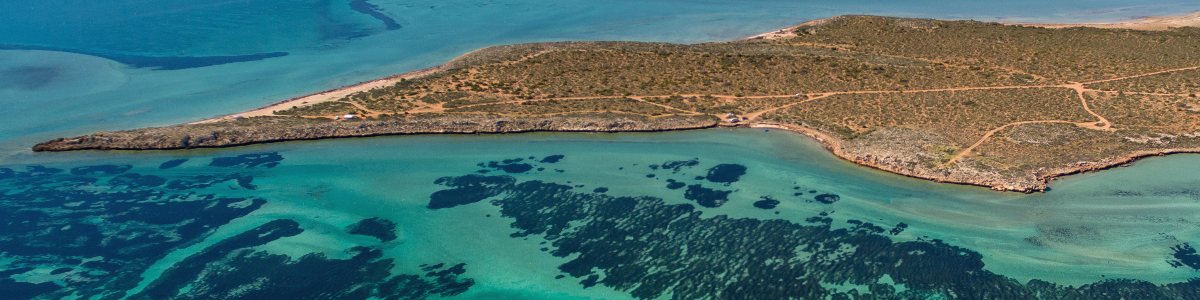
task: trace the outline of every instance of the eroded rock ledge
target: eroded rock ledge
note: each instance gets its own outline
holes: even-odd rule
[[[580,113],[574,114],[546,116],[514,117],[481,114],[416,116],[376,119],[336,121],[321,119],[290,117],[260,117],[231,121],[197,124],[190,124],[109,132],[99,132],[88,135],[52,140],[35,145],[32,151],[113,150],[157,150],[225,147],[284,141],[388,135],[444,133],[508,133],[542,131],[577,132],[634,132],[696,129],[716,126],[719,121],[716,117],[699,115],[652,117],[615,113]]]
[[[892,128],[880,130],[851,140],[841,139],[833,133],[796,125],[760,123],[753,126],[791,130],[815,139],[836,156],[856,164],[905,176],[939,182],[987,187],[994,190],[1030,193],[1047,191],[1049,182],[1068,175],[1097,171],[1128,165],[1142,158],[1181,153],[1200,153],[1200,134],[1164,137],[1156,142],[1145,142],[1133,139],[1121,139],[1085,130],[1069,124],[1028,124],[1005,131],[1008,137],[993,142],[1013,147],[1025,146],[1034,149],[1022,149],[1026,153],[1041,151],[1041,155],[1021,156],[1029,161],[1007,168],[995,168],[984,163],[992,158],[981,156],[969,156],[956,163],[946,163],[944,154],[937,150],[952,146],[952,142],[934,133],[908,128]],[[1045,135],[1045,131],[1064,136],[1059,141],[1049,140],[1039,141],[1025,138],[1031,131]],[[1106,139],[1112,148],[1083,148],[1078,144],[1095,143],[1097,139]],[[1112,135],[1131,136],[1138,133],[1119,130]]]

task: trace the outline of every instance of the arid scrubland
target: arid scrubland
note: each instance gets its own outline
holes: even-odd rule
[[[1050,29],[968,21],[949,21],[861,16],[836,17],[823,25],[799,27],[796,43],[841,48],[858,53],[897,56],[961,66],[985,68],[991,67],[1027,72],[1059,82],[1083,82],[1135,75],[1183,67],[1200,66],[1200,38],[1200,28],[1186,27],[1163,31],[1146,31],[1081,27]]]
[[[845,15],[797,27],[795,37],[687,45],[628,42],[556,42],[489,47],[465,55],[428,74],[327,102],[308,103],[264,117],[97,134],[38,144],[37,150],[188,148],[196,138],[213,137],[200,146],[229,146],[256,142],[363,135],[449,132],[584,131],[641,131],[753,125],[785,127],[817,137],[842,158],[892,172],[935,180],[982,185],[1004,190],[1031,191],[1044,189],[1047,180],[1060,175],[1111,167],[1146,155],[1200,151],[1200,51],[1200,29],[1187,27],[1161,31],[1084,28],[1051,29],[969,21],[949,21]],[[330,120],[346,114],[355,114],[353,120]]]
[[[1200,69],[1190,69],[1145,76],[1132,79],[1101,82],[1087,85],[1087,88],[1108,91],[1118,91],[1133,92],[1186,95],[1193,98],[1200,92]]]
[[[1009,89],[870,94],[836,95],[780,110],[761,116],[765,120],[788,124],[796,124],[835,134],[842,139],[851,139],[883,128],[906,127],[937,133],[964,148],[979,140],[987,132],[1003,125],[1023,121],[1058,120],[1083,123],[1094,120],[1079,104],[1074,91],[1064,88],[1016,88]]]

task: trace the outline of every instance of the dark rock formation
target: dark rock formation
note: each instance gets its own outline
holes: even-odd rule
[[[89,135],[57,139],[35,145],[33,151],[110,150],[159,150],[234,146],[281,141],[408,134],[451,133],[509,133],[543,131],[584,132],[621,132],[678,130],[714,127],[719,120],[711,116],[667,116],[654,118],[637,115],[613,113],[581,113],[563,115],[532,117],[513,117],[477,114],[465,115],[421,115],[391,118],[339,121],[293,117],[260,117],[238,120],[97,133]]]

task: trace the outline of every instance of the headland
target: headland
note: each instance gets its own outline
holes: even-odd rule
[[[1030,192],[1044,190],[1048,181],[1064,175],[1119,166],[1145,156],[1200,151],[1200,52],[1199,13],[1180,17],[1148,18],[1140,22],[1113,24],[1013,24],[867,16],[842,16],[818,20],[736,41],[687,45],[633,42],[555,42],[488,47],[461,56],[440,67],[393,76],[340,89],[297,98],[256,110],[183,125],[109,132],[53,140],[36,145],[34,151],[178,149],[233,146],[279,141],[403,134],[470,133],[506,133],[536,131],[610,132],[679,130],[731,126],[777,128],[795,131],[815,138],[836,155],[856,163],[899,174],[938,181],[985,186],[998,190]]]

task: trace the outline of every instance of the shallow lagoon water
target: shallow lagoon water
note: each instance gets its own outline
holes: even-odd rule
[[[989,191],[983,188],[943,184],[902,177],[858,166],[835,158],[812,140],[791,132],[743,129],[648,133],[594,134],[543,133],[500,135],[403,136],[269,144],[230,149],[159,152],[98,152],[29,155],[21,160],[97,178],[96,183],[48,187],[60,190],[102,193],[119,191],[109,178],[132,173],[165,177],[169,187],[179,178],[221,177],[204,186],[186,182],[173,189],[196,199],[208,194],[218,197],[266,200],[261,206],[163,254],[134,274],[142,277],[130,296],[153,284],[166,271],[235,236],[275,220],[293,220],[302,232],[238,251],[288,255],[293,262],[313,252],[333,261],[353,259],[356,245],[381,250],[383,258],[393,258],[392,274],[421,274],[431,264],[465,264],[462,276],[475,284],[454,298],[468,299],[503,297],[534,299],[629,299],[628,291],[599,285],[585,289],[580,280],[559,269],[580,255],[552,256],[562,246],[543,233],[513,237],[518,216],[503,212],[512,190],[449,208],[430,209],[432,196],[449,188],[438,179],[449,176],[510,176],[517,183],[540,181],[568,186],[580,196],[656,197],[669,207],[685,205],[701,212],[700,220],[783,220],[794,224],[813,225],[812,217],[830,217],[829,230],[846,229],[857,233],[863,221],[883,229],[868,235],[883,236],[895,243],[937,241],[979,253],[985,270],[1025,283],[1032,279],[1076,286],[1112,279],[1135,279],[1161,284],[1184,282],[1196,274],[1188,265],[1173,267],[1175,247],[1200,240],[1196,217],[1200,209],[1196,156],[1184,155],[1147,159],[1130,167],[1068,177],[1054,183],[1049,193],[1025,194]],[[34,267],[11,278],[32,282],[54,282],[68,286],[89,268],[69,265],[71,259],[99,259],[87,254],[62,255],[59,260],[9,255],[7,268]],[[667,189],[668,180],[731,192],[719,207],[704,207],[685,197],[685,189]],[[395,241],[347,233],[348,225],[375,217],[395,222]],[[745,166],[746,173],[730,184],[698,179],[719,163]],[[16,178],[0,180],[9,196],[31,187]],[[532,165],[531,170],[513,174],[487,163]],[[781,202],[772,209],[760,209],[752,204],[766,196]],[[74,169],[83,165],[132,165],[131,169]],[[263,159],[224,159],[226,167],[213,166],[213,157],[241,156]],[[659,167],[671,161],[693,161],[695,165],[677,164],[678,170]],[[46,275],[60,268],[76,268],[65,277]],[[160,163],[187,158],[178,166],[160,170]],[[856,284],[822,284],[846,292]],[[836,202],[822,203],[816,195],[837,195]],[[564,156],[555,163],[541,161],[552,155]],[[104,218],[118,218],[122,212],[110,212]],[[22,172],[25,165],[4,166]]]

